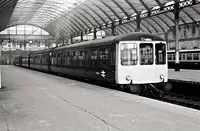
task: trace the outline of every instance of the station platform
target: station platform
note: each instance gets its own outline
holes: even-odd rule
[[[169,77],[169,81],[183,83],[191,84],[200,85],[200,70],[192,70],[180,69],[180,71],[176,71],[173,69],[168,69]]]
[[[138,96],[90,84],[40,72],[13,66],[2,66],[2,89],[0,89],[0,130],[3,131],[60,131],[105,131],[107,130],[112,131],[161,131],[159,130],[166,131],[200,130],[199,120],[200,122],[200,111],[167,103]]]

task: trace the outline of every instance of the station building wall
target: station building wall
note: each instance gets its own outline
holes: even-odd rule
[[[179,39],[180,37],[179,44],[179,49],[196,49],[200,48],[200,25],[197,22],[197,25],[193,23],[189,23],[191,24],[188,24],[188,28],[186,25],[180,25],[179,28],[180,33],[179,34]],[[168,31],[168,50],[174,50],[175,48],[175,27],[172,27],[173,30],[172,31]],[[199,26],[197,26],[198,24]]]

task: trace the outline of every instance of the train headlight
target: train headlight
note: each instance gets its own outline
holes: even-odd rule
[[[126,80],[129,81],[131,80],[131,76],[126,76]]]
[[[162,73],[160,76],[161,81],[162,80],[164,79],[164,75]]]

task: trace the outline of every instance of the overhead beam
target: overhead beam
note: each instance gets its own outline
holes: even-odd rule
[[[99,7],[96,3],[95,4],[93,0],[88,0],[92,3],[91,4],[98,8],[102,13],[103,11],[103,14],[107,16],[107,18],[111,21],[113,21],[111,17],[101,8],[100,9],[100,5]]]
[[[114,11],[115,10],[103,0],[99,0],[98,3],[93,1],[94,0],[87,0],[90,1],[92,5],[93,5],[101,11],[110,21],[111,22],[118,23],[117,19],[118,20],[121,21],[122,18]],[[161,14],[174,11],[174,5],[175,4],[164,7],[159,8],[161,9],[150,10],[146,3],[145,5],[145,3],[144,0],[139,0],[143,6],[147,9],[148,13],[146,13],[147,15],[142,18],[145,18],[158,15]],[[84,30],[90,30],[93,28],[91,27],[96,27],[96,26],[93,21],[93,23],[89,22],[89,21],[93,20],[97,23],[94,19],[97,19],[93,16],[93,18],[89,15],[93,15],[90,13],[89,14],[86,12],[90,17],[85,18],[84,17],[84,12],[83,10],[81,14],[79,11],[80,14],[75,16],[76,21],[79,21],[79,28],[80,30],[80,27],[83,28],[81,25],[83,20],[85,22],[84,27],[88,28]],[[180,9],[182,9],[186,7],[189,7],[193,5],[198,4],[200,3],[199,1],[191,0],[181,1],[177,0],[175,1],[179,3]],[[111,0],[113,3],[114,4],[126,15],[124,16],[128,16],[128,18],[125,22],[118,24],[114,24],[117,26],[121,24],[123,24],[137,20],[129,18],[130,17],[126,11],[124,12],[120,4],[115,2],[117,1],[115,0]],[[109,22],[108,20],[108,22],[104,20],[104,22],[102,19],[97,11],[94,12],[94,8],[88,6],[86,7],[92,11],[91,9],[93,9],[93,11],[99,19],[100,18],[103,23],[102,25],[99,21],[98,22],[99,22],[98,26],[100,23],[101,25],[103,28],[100,29],[110,28],[110,26],[107,26]],[[108,8],[114,15],[115,18],[116,16],[116,19],[111,16],[110,17],[106,11],[99,5],[101,4]],[[135,9],[133,4],[131,4],[129,0],[124,0],[136,13],[137,15],[138,13],[139,12]],[[163,6],[159,0],[155,0],[155,1],[159,6]],[[158,17],[156,18],[158,18],[169,27],[165,21],[162,18]],[[146,23],[152,26],[157,33],[159,31],[151,24],[149,24],[148,22]],[[82,17],[83,19],[82,21],[79,19],[77,18]],[[160,27],[161,26],[158,22],[158,26]],[[184,24],[184,20],[182,18],[182,20]],[[106,26],[102,26],[103,24]],[[76,29],[78,29],[77,26]],[[127,14],[124,13],[126,12]],[[86,22],[87,21],[88,21],[88,23]],[[143,26],[145,27],[144,24]],[[84,6],[86,6],[85,4]],[[77,14],[76,12],[75,14]],[[98,13],[99,15],[97,15]],[[90,19],[88,18],[92,18]],[[181,18],[180,19],[181,21]],[[147,29],[148,31],[148,28]],[[80,32],[79,33],[80,35]]]
[[[117,26],[119,27],[126,33],[128,33],[127,28],[124,26]]]
[[[155,0],[158,5],[161,6],[162,6],[161,2],[159,0]]]
[[[132,30],[128,27],[126,26],[129,24],[124,24],[123,26],[128,30],[131,32],[133,32],[133,30]]]
[[[84,13],[88,15],[100,26],[101,24],[92,16],[94,15],[92,15],[86,10],[80,7],[79,9],[83,11]]]
[[[138,14],[139,12],[140,11],[136,10],[136,8],[131,4],[129,0],[124,0],[131,8],[132,10],[133,8],[134,12]]]
[[[75,28],[76,26],[73,26],[73,25],[71,26],[71,23],[68,23],[65,21],[62,20],[61,18],[59,22],[61,22],[62,25],[61,25],[61,30],[62,28],[67,28],[68,29],[68,31],[71,31],[71,32],[75,31],[76,32],[80,31]],[[73,23],[72,24],[73,24]],[[63,25],[63,26],[62,26]]]
[[[79,21],[75,19],[73,15],[68,15],[71,17],[64,17],[64,19],[68,19],[70,22],[73,21],[77,23],[76,26],[78,23],[79,27],[81,27],[83,31],[84,29],[85,31],[84,24],[85,23],[80,23]],[[73,20],[72,21],[72,19],[73,19]],[[74,24],[75,24],[75,23],[74,22]],[[89,28],[89,27],[88,26],[88,28]]]
[[[149,11],[149,7],[147,6],[143,0],[139,0],[141,3],[145,8],[145,9]]]
[[[1,20],[0,25],[0,31],[5,30],[3,29],[7,28],[7,26],[11,17],[12,14],[17,2],[17,0],[8,0],[10,1],[6,1],[6,6],[4,6],[0,8],[0,22]]]
[[[135,31],[136,31],[136,28],[133,28],[135,27],[130,24],[132,23],[128,23],[125,25],[127,25]]]
[[[161,29],[164,33],[165,31],[165,29],[155,20],[151,17],[149,19],[156,23]]]
[[[95,25],[83,14],[81,14],[83,13],[77,10],[74,10],[75,13],[79,14],[79,19],[80,17],[81,16],[90,23],[90,25],[94,27]]]
[[[144,21],[152,27],[155,31],[156,32],[158,33],[158,31],[151,23],[144,19],[142,20]]]
[[[117,5],[118,8],[124,13],[126,17],[129,17],[128,13],[118,4],[119,3],[114,0],[110,0],[116,5]]]
[[[99,2],[100,2],[110,10],[117,18],[117,19],[121,19],[117,13],[112,9],[114,8],[112,8],[102,0],[99,0]]]
[[[145,27],[150,33],[154,33],[144,24],[143,25],[141,21],[141,25]],[[141,29],[142,31],[142,28]],[[144,30],[143,29],[143,31],[144,31]]]
[[[118,30],[121,34],[125,34],[122,32],[124,31],[121,27],[118,26],[118,27],[114,29]],[[126,31],[125,30],[125,32],[126,32]]]
[[[191,18],[191,15],[185,11],[183,9],[182,12],[186,14],[195,24],[197,26],[198,26],[196,22],[193,18],[192,16]]]
[[[105,25],[106,24],[106,20],[105,22],[104,18],[100,17],[102,16],[98,14],[94,9],[89,6],[85,4],[83,5],[85,6],[97,15]]]
[[[166,26],[171,30],[172,30],[171,26],[164,20],[158,15],[156,16],[154,17],[156,17],[162,21],[164,23],[165,23]]]
[[[70,14],[74,16],[72,17],[78,21],[79,20],[89,29],[90,27],[89,26],[84,20],[80,19],[80,18],[76,13],[72,13]],[[78,20],[77,19],[78,17]]]

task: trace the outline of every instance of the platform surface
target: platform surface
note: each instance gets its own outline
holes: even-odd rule
[[[200,85],[200,70],[192,70],[180,69],[180,71],[174,71],[174,69],[168,69],[169,75],[169,79],[175,81],[183,81],[187,83],[191,83],[198,84]]]
[[[200,130],[200,111],[175,105],[137,96],[91,84],[73,80],[66,78],[48,74],[12,66],[2,66],[2,88],[0,91],[0,131],[196,131]]]

